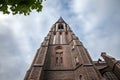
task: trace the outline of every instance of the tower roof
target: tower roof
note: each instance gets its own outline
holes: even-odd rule
[[[56,23],[66,23],[61,16]]]

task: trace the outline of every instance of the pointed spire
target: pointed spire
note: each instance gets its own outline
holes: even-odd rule
[[[64,21],[62,17],[60,17],[58,21]]]
[[[56,23],[60,23],[64,22],[65,24],[65,22],[61,16]]]

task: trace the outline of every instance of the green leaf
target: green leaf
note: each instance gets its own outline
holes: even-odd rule
[[[31,10],[36,10],[38,12],[42,11],[42,4],[43,0],[1,0],[0,3],[0,11],[4,13],[2,14],[9,14],[10,12],[11,10],[11,12],[13,15],[18,14],[22,14],[27,15],[31,14],[29,13],[33,11]],[[10,11],[8,11],[8,7],[9,5],[9,9]]]

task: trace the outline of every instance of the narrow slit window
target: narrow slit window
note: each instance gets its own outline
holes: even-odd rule
[[[61,56],[60,60],[62,64],[63,62],[63,58]]]
[[[62,35],[60,33],[60,44],[62,44]]]
[[[53,44],[55,44],[56,35],[54,35],[53,40]]]
[[[58,64],[58,57],[56,57],[56,64]]]
[[[79,78],[79,80],[82,80],[82,75],[80,75]]]

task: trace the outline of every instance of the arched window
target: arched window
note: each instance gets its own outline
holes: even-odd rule
[[[80,75],[79,78],[79,80],[82,80],[82,75]]]
[[[63,64],[63,51],[61,46],[58,46],[54,49],[56,49],[56,65],[60,65],[59,66]]]
[[[58,27],[58,31],[63,31],[63,29],[64,29],[62,24],[59,24]]]

